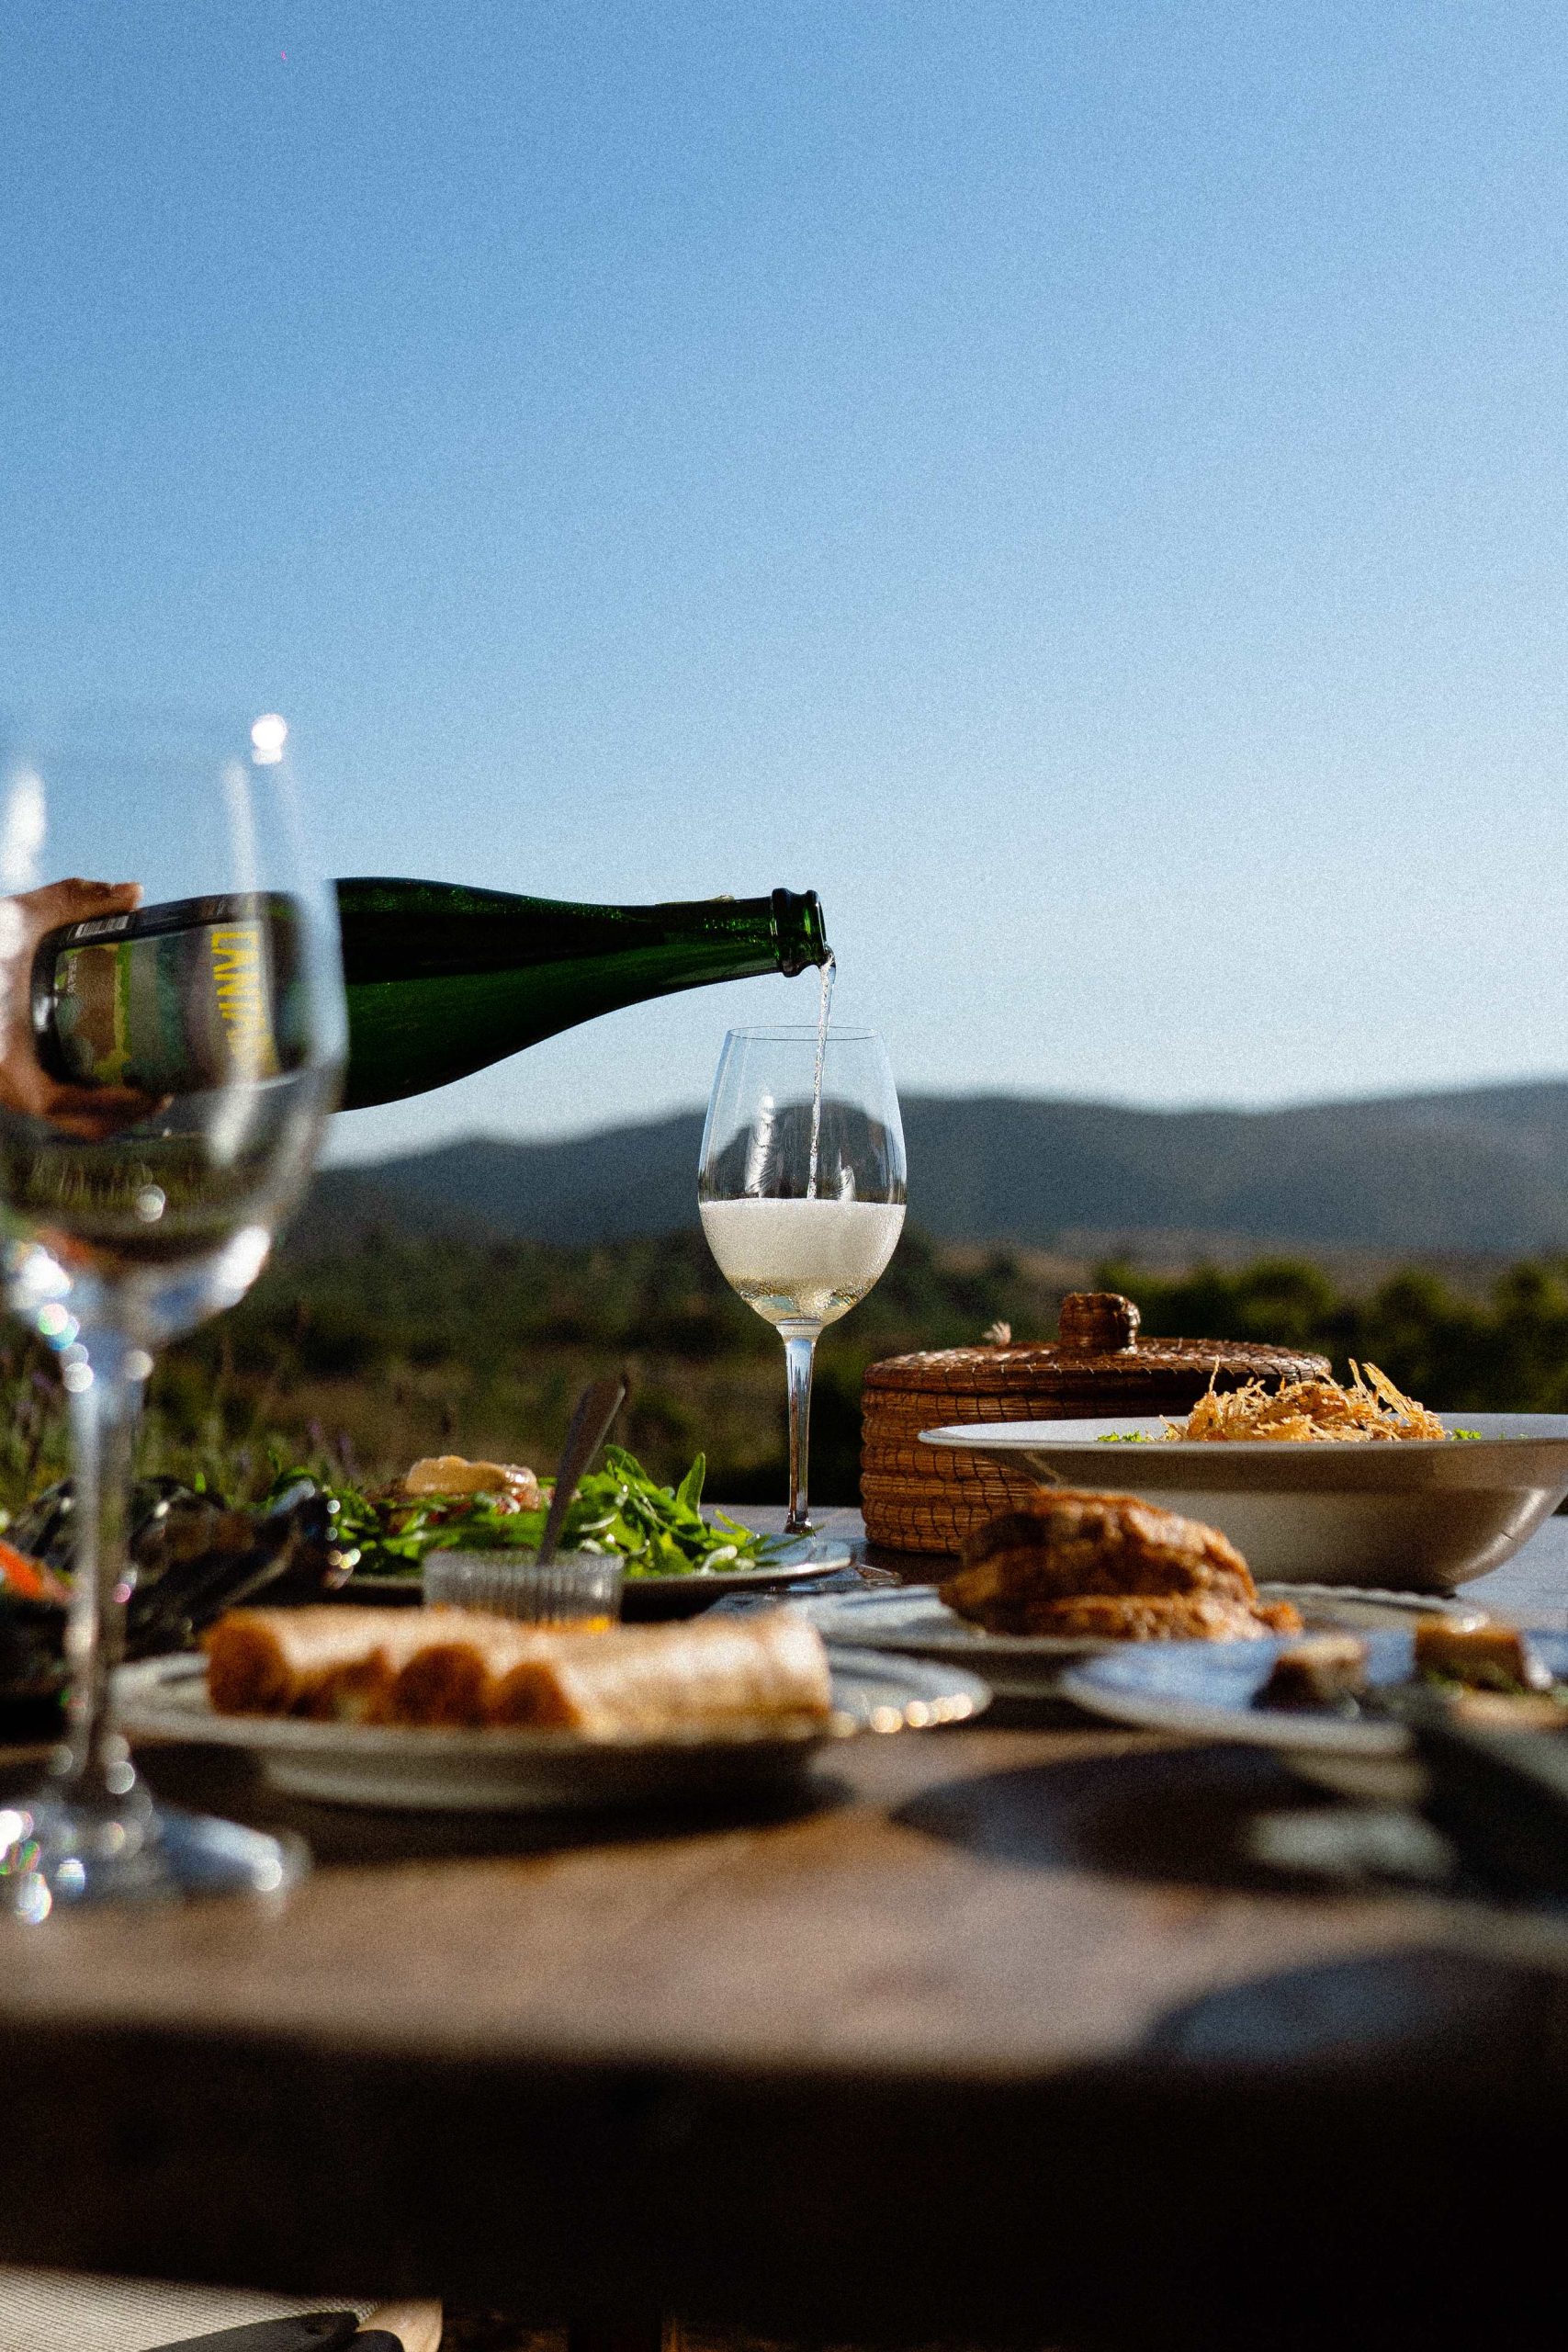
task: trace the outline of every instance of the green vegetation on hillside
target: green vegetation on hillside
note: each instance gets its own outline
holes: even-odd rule
[[[331,1257],[283,1260],[234,1312],[168,1352],[155,1377],[143,1455],[146,1468],[206,1477],[240,1499],[262,1491],[280,1461],[333,1463],[369,1483],[395,1474],[420,1453],[453,1450],[549,1466],[579,1386],[606,1367],[627,1368],[634,1399],[616,1433],[661,1479],[677,1480],[698,1450],[708,1456],[707,1493],[719,1501],[782,1500],[784,1478],[784,1377],[780,1342],[724,1285],[699,1233],[585,1249],[371,1236]],[[1364,1298],[1344,1295],[1310,1263],[1264,1261],[1235,1273],[1203,1268],[1178,1280],[1106,1265],[1095,1279],[1135,1296],[1150,1335],[1260,1339],[1323,1350],[1342,1373],[1350,1356],[1377,1363],[1412,1394],[1442,1409],[1568,1409],[1568,1260],[1517,1265],[1484,1299],[1463,1298],[1427,1273],[1403,1272]],[[860,1379],[866,1363],[894,1352],[976,1341],[998,1318],[1022,1340],[1054,1334],[1060,1284],[1028,1253],[942,1248],[909,1232],[877,1290],[820,1344],[813,1438],[813,1494],[823,1503],[857,1497]],[[63,1466],[63,1432],[52,1362],[18,1337],[0,1356],[9,1409],[0,1429],[0,1502],[11,1508]]]
[[[580,1385],[609,1367],[627,1370],[633,1397],[616,1435],[660,1477],[677,1479],[698,1450],[708,1456],[707,1494],[718,1500],[783,1500],[784,1477],[784,1351],[776,1334],[734,1297],[697,1232],[587,1249],[376,1237],[328,1259],[280,1264],[228,1318],[170,1353],[155,1382],[163,1443],[174,1467],[180,1443],[247,1444],[261,1461],[269,1431],[285,1431],[298,1453],[334,1452],[367,1479],[394,1472],[420,1453],[451,1449],[546,1465],[554,1459]],[[1059,1293],[1003,1254],[939,1252],[921,1235],[908,1234],[877,1290],[820,1343],[814,1407],[812,1488],[821,1500],[854,1498],[858,1486],[860,1377],[867,1362],[911,1348],[975,1340],[998,1316],[1015,1315],[1035,1331],[1054,1330]]]

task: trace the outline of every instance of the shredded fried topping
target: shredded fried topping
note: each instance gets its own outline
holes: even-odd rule
[[[1256,1379],[1233,1391],[1220,1392],[1212,1385],[1183,1423],[1168,1422],[1166,1435],[1170,1440],[1371,1442],[1403,1440],[1441,1440],[1450,1434],[1435,1414],[1404,1395],[1378,1367],[1351,1362],[1352,1382],[1347,1387],[1329,1378],[1290,1381],[1272,1392]]]

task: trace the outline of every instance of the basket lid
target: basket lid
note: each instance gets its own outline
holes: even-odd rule
[[[1103,1381],[1108,1390],[1157,1384],[1162,1377],[1205,1385],[1213,1373],[1227,1387],[1255,1378],[1272,1382],[1327,1375],[1330,1366],[1320,1354],[1249,1342],[1178,1339],[1140,1340],[1138,1309],[1132,1300],[1115,1293],[1074,1293],[1063,1300],[1056,1341],[1017,1345],[1002,1343],[918,1352],[874,1363],[864,1372],[864,1386],[871,1391],[1000,1395],[1026,1391],[1042,1395]]]

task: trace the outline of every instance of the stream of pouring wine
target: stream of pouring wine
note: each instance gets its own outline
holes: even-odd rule
[[[824,1065],[832,993],[836,973],[836,960],[830,950],[820,968],[820,997],[814,1070],[814,1084],[809,1148],[807,1199],[815,1199],[818,1193],[820,1129]]]

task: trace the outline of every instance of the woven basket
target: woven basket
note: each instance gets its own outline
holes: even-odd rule
[[[867,1538],[880,1548],[920,1554],[954,1552],[973,1529],[1035,1489],[1031,1475],[995,1455],[953,1452],[919,1443],[920,1430],[956,1423],[1187,1413],[1211,1383],[1224,1390],[1258,1378],[1272,1388],[1288,1379],[1327,1375],[1329,1363],[1320,1356],[1248,1343],[1180,1340],[1139,1340],[1137,1307],[1116,1293],[1079,1293],[1064,1299],[1057,1341],[1035,1345],[990,1345],[919,1353],[883,1361],[867,1368],[863,1389],[862,1498]]]

